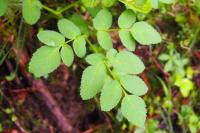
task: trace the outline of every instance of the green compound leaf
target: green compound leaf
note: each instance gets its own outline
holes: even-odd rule
[[[49,30],[43,30],[45,31],[40,31],[37,35],[38,39],[43,43],[49,46],[55,47],[58,46],[63,45],[65,43],[65,39],[64,36],[57,32]]]
[[[122,43],[128,50],[133,51],[134,51],[136,46],[135,41],[130,32],[126,30],[122,29],[120,30],[119,31],[119,36]]]
[[[104,80],[106,76],[106,71],[105,67],[103,63],[100,63],[94,66],[90,66],[85,69],[82,76],[81,84],[80,89],[81,89],[80,92],[81,97],[83,100],[87,100],[92,98],[102,89],[104,82]]]
[[[139,12],[146,13],[150,12],[152,8],[152,1],[150,0],[118,0],[123,3],[127,6],[127,7],[131,9]]]
[[[8,8],[8,0],[0,0],[0,16],[3,16],[6,12]]]
[[[68,45],[66,45],[62,47],[60,52],[62,60],[65,65],[69,67],[70,66],[72,65],[74,58],[74,54],[72,48]]]
[[[58,21],[58,28],[61,33],[67,38],[70,39],[74,39],[76,36],[81,35],[80,29],[71,21],[67,19],[62,19]]]
[[[51,72],[57,68],[60,64],[60,59],[59,48],[55,47],[57,48],[47,46],[43,46],[37,50],[33,55],[30,62],[29,67],[29,71],[31,72],[37,77],[43,76]]]
[[[142,21],[140,22],[136,22],[131,29],[132,36],[133,36],[135,40],[141,44],[147,45],[160,43],[161,41],[161,37],[159,33],[150,25],[146,22]]]
[[[104,8],[105,7],[109,7],[113,6],[116,1],[117,0],[102,0],[101,2]]]
[[[95,65],[104,61],[105,60],[105,56],[103,54],[95,53],[96,54],[91,54],[86,57],[86,62],[91,65]]]
[[[104,31],[98,31],[97,34],[97,39],[100,45],[103,49],[108,50],[112,48],[113,46],[112,39],[109,34],[108,32]]]
[[[84,6],[92,8],[93,7],[97,6],[100,2],[102,0],[81,0]]]
[[[120,81],[123,87],[129,92],[135,95],[139,96],[143,95],[147,92],[148,88],[145,83],[140,77],[131,75],[124,75],[120,77]]]
[[[125,10],[119,17],[118,22],[119,27],[123,29],[123,28],[127,29],[131,27],[135,22],[136,20],[136,16],[134,12],[132,10],[128,9],[129,10]]]
[[[128,121],[132,123],[133,124],[134,124],[139,127],[144,127],[145,122],[146,118],[146,112],[147,114],[146,107],[146,106],[142,98],[139,97],[134,95],[126,95],[123,99],[121,105],[121,111],[124,117],[128,119]]]
[[[74,40],[73,44],[73,48],[75,52],[76,55],[81,58],[85,56],[86,52],[86,42],[84,37],[83,36],[79,36]]]
[[[120,73],[131,74],[137,74],[142,73],[145,68],[144,64],[143,63],[139,57],[138,57],[134,54],[130,52],[126,51],[121,51],[123,52],[119,52],[115,57],[112,62],[111,62],[115,70]]]
[[[110,82],[105,84],[101,92],[100,100],[101,110],[105,111],[109,111],[116,106],[119,102],[122,96],[122,90],[121,86],[118,81],[114,80],[113,80]]]
[[[96,16],[93,20],[93,25],[96,30],[107,30],[111,27],[112,23],[112,16],[110,12],[106,9],[103,9],[99,11]]]
[[[22,12],[23,16],[23,17],[28,24],[32,24],[31,25],[36,23],[39,19],[40,18],[42,5],[40,1],[38,0],[23,0]]]

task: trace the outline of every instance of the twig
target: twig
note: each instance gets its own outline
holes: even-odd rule
[[[33,86],[32,90],[33,89],[35,92],[39,92],[36,95],[42,99],[42,101],[46,103],[46,105],[52,114],[55,119],[60,130],[62,130],[63,133],[71,133],[75,132],[75,130],[72,126],[69,119],[67,119],[61,111],[59,106],[58,105],[58,104],[53,97],[46,86],[45,85],[42,80],[36,80],[38,81],[34,81]]]

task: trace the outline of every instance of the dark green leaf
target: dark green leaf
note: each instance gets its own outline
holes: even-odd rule
[[[78,26],[83,34],[89,35],[89,30],[88,25],[85,20],[84,20],[82,15],[74,14],[70,17],[70,19],[71,21]]]
[[[0,16],[3,16],[6,12],[8,8],[8,0],[0,0]]]

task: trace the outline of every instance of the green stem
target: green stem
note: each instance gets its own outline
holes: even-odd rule
[[[47,5],[42,5],[42,8],[55,15],[59,17],[59,18],[63,18],[62,13],[71,8],[78,4],[80,1],[79,0],[75,2],[73,2],[73,3],[69,5],[64,7],[61,9],[57,11],[53,9],[46,6]]]
[[[121,29],[118,28],[115,28],[111,29],[106,30],[108,31],[117,31]]]
[[[73,2],[73,3],[69,5],[64,7],[57,12],[60,14],[73,7],[79,3],[81,1],[77,0],[79,1]]]
[[[171,119],[168,112],[167,113],[167,118],[166,118],[161,106],[154,95],[153,93],[152,95],[153,99],[156,99],[154,100],[156,105],[157,105],[160,112],[160,114],[163,120],[168,127],[169,129],[169,133],[174,133],[173,127],[172,124]]]
[[[122,30],[126,31],[130,31],[130,29],[122,28],[112,28],[114,29],[103,30],[109,32]]]
[[[62,18],[62,15],[57,11],[50,8],[45,5],[42,5],[42,8],[55,15],[59,17],[60,18]]]
[[[98,53],[97,49],[96,49],[88,38],[89,37],[85,37],[86,40],[93,52]]]
[[[65,42],[66,44],[73,41],[75,39],[71,39]]]
[[[104,63],[108,71],[113,78],[114,79],[118,79],[115,74],[114,74],[110,68],[107,63]]]
[[[198,28],[196,29],[195,34],[192,43],[190,44],[190,50],[192,50],[198,38],[199,32],[200,32],[200,27],[198,26]],[[191,52],[191,51],[190,52]]]
[[[113,78],[114,79],[118,81],[122,88],[123,93],[126,95],[128,95],[124,88],[121,84],[119,79],[116,75],[110,68],[107,63],[104,63],[108,71]]]
[[[166,114],[168,115],[167,118],[169,126],[169,129],[170,133],[174,133],[174,132],[171,120],[170,114]]]

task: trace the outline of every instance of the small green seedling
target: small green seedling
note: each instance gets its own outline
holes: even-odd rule
[[[161,61],[165,62],[164,66],[164,70],[167,72],[168,72],[172,73],[171,80],[172,84],[174,84],[180,88],[180,91],[183,96],[184,97],[188,97],[190,92],[190,91],[194,89],[194,85],[191,78],[193,73],[192,69],[189,66],[186,70],[185,68],[188,63],[188,59],[184,57],[182,57],[180,53],[179,53],[175,50],[174,45],[173,43],[170,43],[168,47],[168,53],[163,53],[158,57]]]

